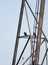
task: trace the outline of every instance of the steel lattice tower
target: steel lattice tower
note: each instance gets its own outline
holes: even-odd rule
[[[25,61],[22,65],[26,65],[25,64],[31,56],[32,60],[31,65],[39,65],[39,59],[40,51],[40,46],[45,42],[43,41],[47,42],[46,45],[47,45],[48,41],[45,34],[44,33],[42,29],[43,27],[43,19],[45,6],[45,0],[36,0],[35,15],[33,12],[27,0],[22,0],[21,9],[20,14],[18,27],[16,39],[14,53],[13,58],[12,65],[15,65],[16,59],[18,48],[19,38],[28,37],[28,39],[21,54],[16,64],[17,65],[18,65],[21,58],[24,52],[25,48],[26,48],[29,41],[30,39],[31,43],[31,54]],[[26,11],[26,15],[28,23],[28,27],[29,27],[29,23],[28,19],[27,12],[25,4],[27,4],[27,6],[28,6],[30,10],[32,15],[33,15],[34,19],[34,24],[33,31],[33,35],[31,35],[30,28],[29,29],[30,35],[28,35],[25,33],[24,32],[25,36],[20,36],[20,32],[21,28],[23,15],[24,9],[24,7]],[[46,56],[46,62],[47,60],[47,56],[48,48],[46,48],[46,51],[43,59],[41,64],[40,65],[43,65],[43,63]],[[46,64],[48,64],[47,61]],[[43,38],[42,36],[43,34]]]

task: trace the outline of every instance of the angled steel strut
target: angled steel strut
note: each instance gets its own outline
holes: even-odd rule
[[[22,23],[23,13],[25,2],[25,0],[22,0],[21,9],[20,14],[18,27],[16,40],[15,42],[15,46],[13,58],[12,65],[15,65],[17,53],[18,45],[19,40],[18,35],[20,35],[21,25]]]
[[[30,38],[30,35],[26,43],[20,56],[18,60],[16,65],[18,65],[21,58],[26,48]]]

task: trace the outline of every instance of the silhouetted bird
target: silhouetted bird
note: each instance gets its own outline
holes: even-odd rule
[[[32,62],[32,65],[34,65],[34,59]]]
[[[24,32],[24,35],[27,36],[27,34],[28,33]]]
[[[36,33],[34,33],[33,34],[36,38]]]

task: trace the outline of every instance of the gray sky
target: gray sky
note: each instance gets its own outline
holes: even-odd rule
[[[0,0],[0,65],[11,65],[12,63],[13,53],[14,49],[15,41],[17,30],[18,23],[20,10],[21,5],[21,1],[23,0]],[[44,20],[43,29],[47,37],[48,37],[48,32],[47,34],[48,30],[47,27],[48,29],[48,0],[46,0],[45,12],[44,16]],[[26,20],[25,11],[24,12],[23,21],[21,31],[21,35],[23,35],[24,31],[28,32],[26,33],[29,34],[28,29],[27,22],[24,20]],[[19,57],[19,53],[21,53],[21,51],[23,48],[25,44],[27,39],[22,39],[24,40],[20,39],[19,46],[20,50],[19,48],[17,58]],[[33,25],[34,19],[30,12],[28,8],[27,8],[30,21],[30,23],[31,33],[33,30]],[[31,6],[31,7],[33,10],[34,12],[35,8],[35,0],[33,1],[30,0],[29,2]],[[23,55],[24,57],[28,55],[29,55],[30,48],[30,44],[29,44],[25,52],[26,55]],[[42,49],[45,47],[43,45],[43,48]],[[42,52],[44,50],[40,51]],[[32,20],[32,24],[31,22]],[[22,40],[22,44],[21,42]],[[21,44],[20,45],[20,43],[21,43]],[[27,53],[26,54],[26,52],[27,52]],[[43,55],[43,54],[42,53],[42,55]],[[25,59],[26,59],[26,58],[25,57]],[[21,64],[20,63],[20,65],[21,65]]]

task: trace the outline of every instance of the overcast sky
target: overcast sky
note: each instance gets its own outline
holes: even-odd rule
[[[18,23],[19,19],[19,15],[20,11],[21,3],[22,0],[0,0],[0,65],[12,65],[12,62],[14,49],[16,36]],[[43,29],[47,37],[48,37],[48,0],[44,0],[46,1],[45,5],[46,3],[45,9],[44,20]],[[23,36],[24,32],[28,32],[26,33],[29,34],[28,29],[27,22],[24,20],[26,20],[25,11],[24,12],[23,21],[21,31],[21,36],[22,34]],[[33,21],[34,19],[29,10],[28,8],[28,13],[30,21],[31,33],[33,30]],[[20,43],[19,45],[20,50],[19,48],[18,52],[17,59],[19,55],[20,52],[21,54],[21,49],[22,51],[23,47],[25,44],[24,43],[28,40],[26,39],[22,39],[24,40],[20,39],[22,40],[20,41],[21,44],[21,41],[23,42],[22,43],[21,45]],[[30,4],[34,12],[35,8],[35,0],[33,1],[30,0]],[[29,44],[25,52],[26,55],[23,55],[24,57],[28,55],[29,53],[30,55],[29,51],[30,49],[30,45]],[[44,48],[43,46],[42,50]],[[32,24],[31,22],[32,20]],[[32,16],[32,17],[31,18],[31,16]],[[27,53],[26,54],[26,52],[27,52]],[[25,57],[25,59],[26,59],[26,58]],[[20,65],[20,64],[19,63],[19,65]]]

